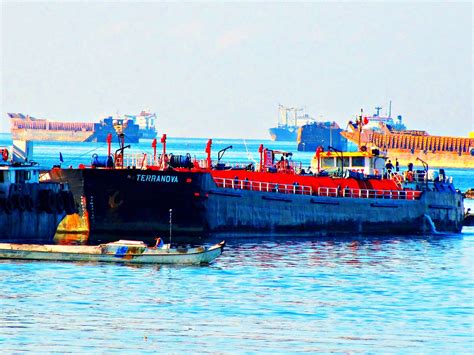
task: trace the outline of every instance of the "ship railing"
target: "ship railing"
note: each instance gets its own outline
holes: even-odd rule
[[[302,162],[289,160],[285,160],[283,161],[278,161],[275,165],[276,168],[278,172],[283,172],[290,173],[288,172],[295,173],[300,173],[302,169]]]
[[[153,156],[141,153],[134,153],[130,154],[124,154],[123,159],[123,166],[126,167],[131,167],[139,169],[145,169],[149,166],[151,166],[155,163],[153,161]]]
[[[212,166],[219,168],[223,170],[258,170],[259,168],[258,163],[248,161],[246,162],[228,162],[220,161]],[[273,166],[265,168],[265,171],[273,172],[300,173],[302,169],[302,162],[286,160],[283,165],[279,161]],[[200,160],[196,160],[200,168],[204,169],[208,168],[207,160],[204,159]]]
[[[329,187],[318,187],[318,195],[325,197],[333,197],[356,198],[373,198],[386,199],[409,200],[414,200],[419,199],[421,195],[421,191],[411,190],[386,190],[364,189],[345,188]]]
[[[424,171],[419,170],[415,171],[405,171],[399,174],[395,173],[395,174],[392,173],[391,179],[397,180],[397,175],[399,180],[402,182],[412,182],[423,183],[430,182],[441,181],[449,183],[453,183],[453,176],[448,176],[444,173],[440,173],[434,174],[432,176]]]
[[[362,198],[404,200],[415,200],[419,199],[421,195],[421,191],[413,190],[385,190],[363,189],[328,187],[318,187],[316,195],[324,197]],[[281,184],[277,183],[224,178],[213,178],[219,188],[223,188],[247,190],[266,192],[271,192],[287,194],[313,195],[314,190],[312,186],[299,185],[295,184]]]
[[[223,188],[237,189],[246,190],[250,190],[264,192],[273,192],[278,193],[289,194],[312,195],[313,193],[313,188],[309,186],[293,184],[282,184],[270,182],[254,181],[237,179],[219,178],[213,178],[218,187]]]
[[[251,165],[255,168],[255,164],[252,162],[232,162],[234,163],[220,161],[216,166],[213,162],[213,167],[219,167],[224,170],[248,170]],[[209,168],[208,167],[207,161],[206,159],[202,159],[200,160],[196,160],[200,168],[205,169]]]

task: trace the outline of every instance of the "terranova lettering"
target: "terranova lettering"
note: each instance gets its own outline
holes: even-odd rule
[[[177,176],[165,175],[151,175],[137,174],[137,180],[135,181],[142,182],[152,182],[171,183],[178,183],[178,178]]]

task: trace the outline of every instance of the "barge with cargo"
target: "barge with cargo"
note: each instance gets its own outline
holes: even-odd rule
[[[385,151],[393,159],[397,158],[401,165],[407,165],[421,159],[428,162],[430,167],[439,168],[467,168],[474,169],[474,137],[433,136],[422,130],[407,130],[401,120],[401,115],[396,122],[391,117],[385,118],[378,116],[378,110],[376,115],[367,117],[362,114],[354,121],[349,122],[348,126],[348,130],[341,132],[341,135],[358,146],[373,146]]]
[[[86,142],[105,142],[109,134],[124,134],[126,143],[138,143],[141,138],[154,138],[156,135],[156,115],[143,110],[139,115],[124,115],[124,117],[116,117],[110,116],[103,119],[98,122],[77,122],[55,121],[37,118],[19,113],[8,113],[11,125],[11,132],[13,140],[34,141],[53,141]]]

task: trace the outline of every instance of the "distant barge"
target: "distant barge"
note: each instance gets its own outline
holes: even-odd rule
[[[379,117],[378,110],[376,115],[369,117],[363,117],[362,113],[355,122],[349,122],[347,131],[341,132],[341,135],[358,146],[377,147],[386,152],[393,160],[398,158],[399,164],[407,166],[410,163],[414,163],[417,159],[428,162],[430,167],[443,168],[467,168],[474,169],[474,137],[431,136],[426,131],[414,130],[406,130],[405,126],[401,123],[401,115],[396,122],[389,117]]]
[[[34,141],[60,141],[93,142],[105,142],[109,134],[117,135],[123,133],[127,143],[138,143],[141,138],[153,138],[156,136],[155,123],[156,115],[144,112],[139,115],[133,116],[125,116],[125,118],[119,118],[107,117],[97,123],[83,122],[66,122],[52,121],[45,119],[40,119],[19,113],[9,113],[8,115],[11,121],[11,132],[13,140]]]

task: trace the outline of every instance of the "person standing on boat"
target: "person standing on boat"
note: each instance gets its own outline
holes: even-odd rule
[[[397,173],[398,173],[400,169],[399,166],[398,158],[396,158],[395,169]]]
[[[392,163],[391,164],[391,160],[388,160],[388,161],[385,166],[387,174],[387,177],[391,174],[392,170],[394,167]]]
[[[164,244],[161,238],[160,237],[156,237],[155,240],[156,240],[155,247],[155,248],[160,249],[162,248]]]

